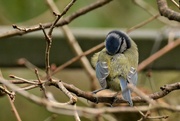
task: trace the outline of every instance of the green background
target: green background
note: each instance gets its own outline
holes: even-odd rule
[[[119,28],[117,29],[126,28],[130,28],[138,24],[151,17],[151,15],[136,5],[133,1],[127,0],[115,0],[102,7],[88,13],[76,19],[68,25],[72,28],[91,28],[96,29]],[[0,59],[6,61],[8,63],[1,63],[0,67],[4,78],[9,79],[8,75],[12,74],[28,79],[36,79],[35,74],[26,68],[19,67],[13,60],[12,62],[13,56],[20,57],[21,54],[26,56],[32,62],[43,68],[44,66],[44,56],[45,42],[42,33],[40,37],[32,34],[32,35],[13,37],[12,38],[0,39],[0,48],[1,52]],[[36,25],[40,23],[52,22],[54,19],[52,12],[48,8],[44,0],[0,0],[0,28],[7,26],[9,31],[14,29],[10,27],[13,23],[22,26],[29,26]],[[152,71],[152,78],[149,79],[146,75],[147,71],[139,72],[139,78],[138,87],[145,91],[149,93],[160,90],[159,87],[171,83],[178,82],[180,77],[180,73],[178,69],[180,66],[178,59],[174,60],[175,56],[179,57],[179,47],[170,53],[162,58],[164,63],[161,62],[153,64],[159,67]],[[49,112],[43,107],[33,103],[28,100],[17,94],[16,97],[15,104],[20,115],[23,121],[43,121],[53,114]],[[61,80],[74,85],[81,89],[85,91],[90,91],[89,83],[89,79],[84,70],[78,66],[71,66],[73,67],[63,70],[55,76],[61,79]],[[7,96],[2,96],[4,97],[0,97],[0,121],[11,121],[16,120],[12,112],[10,105],[8,101]],[[82,7],[87,6],[91,3],[97,0],[78,0],[67,13],[64,17],[66,17],[70,15]],[[148,24],[144,26],[140,29],[154,30],[159,31],[167,26],[158,20],[154,20]],[[179,95],[178,91],[175,91],[160,100],[160,101],[169,103],[175,105],[180,102]],[[140,42],[136,41],[140,47],[140,60],[143,60],[149,56],[150,52],[149,44],[144,45]],[[63,102],[68,100],[59,90],[49,86],[48,90],[51,91],[57,100]],[[66,50],[67,51],[71,49],[67,46],[58,47],[58,41],[55,41],[54,51],[51,54],[52,59],[51,60],[52,63],[56,62],[54,59],[57,55],[56,51]],[[178,113],[175,113],[166,111],[162,111],[161,114],[155,111],[155,115],[168,115],[171,117],[167,120],[175,120],[180,118]],[[71,1],[69,0],[56,0],[56,3],[60,11]],[[134,116],[133,114],[128,116],[120,114],[118,115],[122,116],[118,118],[120,121],[121,117],[125,121],[131,119],[131,121],[139,119],[139,115]],[[63,120],[62,121],[68,120],[71,121],[75,120],[73,116],[57,115],[55,121]],[[94,41],[84,42],[83,44],[84,39],[79,41],[85,51],[88,49],[89,45],[94,46]],[[71,50],[68,55],[63,55],[61,54],[60,58],[62,61],[59,65],[73,57],[74,56]],[[153,7],[156,11],[158,13],[157,5],[155,0],[143,0]],[[176,67],[164,69],[160,68],[163,64],[169,66],[168,60],[173,60],[171,63],[175,63]],[[41,97],[41,92],[39,89],[40,88],[28,91]],[[79,100],[77,105],[85,106],[90,104],[87,101],[82,99],[84,103]],[[169,7],[177,11],[180,11],[170,2],[168,2]],[[41,44],[35,44],[34,45],[31,40],[35,41],[39,40]],[[1,34],[7,31],[7,30],[1,29]],[[162,47],[167,43],[166,39],[161,46]],[[67,44],[66,41],[61,41],[63,45]],[[147,37],[144,41],[151,42]],[[90,119],[81,118],[82,121]],[[151,89],[150,82],[152,82],[153,86]],[[173,59],[172,59],[169,55],[173,56]],[[99,39],[98,42],[103,40]],[[32,46],[29,45],[33,44]]]

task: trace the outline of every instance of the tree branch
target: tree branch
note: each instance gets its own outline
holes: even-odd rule
[[[79,97],[82,97],[92,102],[97,103],[113,103],[111,102],[115,99],[114,98],[113,96],[103,96],[96,94],[98,95],[94,95],[90,92],[86,92],[82,90],[71,84],[68,84],[64,82],[61,82],[67,90],[75,94]],[[178,83],[169,84],[165,85],[159,88],[162,90],[151,94],[145,94],[150,98],[156,100],[163,97],[167,95],[171,92],[177,90],[179,90],[180,88],[180,82],[176,82]],[[136,103],[143,103],[147,101],[139,96],[135,96],[133,97],[132,98],[133,102]],[[55,86],[55,87],[59,88],[59,85],[56,83],[48,81],[49,82],[43,81],[47,83],[45,85],[51,86]],[[117,97],[116,103],[126,103],[126,101],[122,99],[122,98],[119,94]],[[20,80],[8,80],[12,83],[17,84],[24,84],[28,82],[21,82],[23,81],[17,82]],[[37,80],[32,81],[38,83],[38,80]],[[1,81],[0,84],[2,84]],[[111,95],[113,94],[108,94]],[[98,101],[97,99],[98,97]]]
[[[107,107],[95,109],[94,108],[80,107],[76,107],[76,109],[71,105],[65,105],[59,104],[55,102],[42,98],[40,98],[26,91],[21,90],[21,88],[20,88],[6,80],[2,78],[0,78],[0,82],[18,93],[24,97],[34,102],[34,103],[42,105],[46,107],[49,111],[61,114],[72,115],[74,115],[74,111],[77,111],[79,115],[79,116],[92,115],[97,115],[105,113],[125,112],[135,112],[161,109],[162,110],[176,111],[180,112],[180,106],[179,106],[159,105],[161,104],[150,106],[152,107],[143,106],[139,106],[135,108],[133,107],[123,107],[125,106],[120,107],[108,108]],[[162,91],[148,95],[150,98],[157,99],[166,95],[172,91],[180,89],[180,82],[177,83],[171,84],[169,84],[162,87],[161,86]],[[89,98],[88,99],[92,100],[97,101],[95,96],[90,93],[84,92],[77,88],[71,85],[64,83],[63,84],[69,91],[73,92],[80,97],[84,97],[83,96],[87,99],[87,96],[83,94],[87,94]],[[139,97],[133,97],[133,101],[145,101],[145,100]],[[104,97],[102,101],[102,97],[98,97],[98,101],[104,102],[105,99],[109,99],[106,97]],[[57,86],[58,86],[57,83],[52,85]],[[106,103],[108,103],[108,100],[106,100]],[[111,98],[112,100],[112,97],[108,98],[110,99]],[[118,96],[118,100],[120,101],[119,98]],[[46,81],[49,82],[51,81]]]
[[[149,57],[143,61],[138,65],[138,71],[141,71],[142,70],[147,66],[162,56],[176,47],[178,47],[180,44],[180,39],[176,39],[178,40],[174,40],[174,41],[169,43],[164,47]]]
[[[74,20],[75,19],[93,10],[95,10],[100,7],[112,1],[113,0],[100,0],[96,1],[96,2],[89,5],[85,7],[80,9],[73,13],[69,16],[60,21],[56,24],[56,27],[62,26],[68,24]],[[35,25],[26,29],[26,31],[21,31],[15,30],[9,31],[5,33],[2,33],[0,36],[0,38],[12,37],[13,36],[22,35],[32,32],[36,31],[41,30],[41,27],[38,25],[40,24],[36,25]],[[47,27],[48,28],[49,28],[53,25],[52,24],[51,22],[42,24],[46,30]]]
[[[166,0],[157,0],[157,3],[160,14],[165,17],[169,19],[170,20],[174,20],[180,22],[180,13],[179,13],[175,11],[173,11],[173,10],[168,8]]]

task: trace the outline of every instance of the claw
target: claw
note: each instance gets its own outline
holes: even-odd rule
[[[96,93],[106,89],[107,88],[102,88],[92,91],[92,94],[96,94]]]
[[[118,99],[117,96],[119,93],[118,91],[113,97],[113,100],[111,104],[110,102],[110,106],[113,107],[113,105],[117,100]]]
[[[95,94],[103,90],[105,90],[105,88],[102,88],[92,91],[92,94]],[[96,100],[96,102],[94,103],[98,104],[99,100],[98,102],[98,97],[95,96]]]

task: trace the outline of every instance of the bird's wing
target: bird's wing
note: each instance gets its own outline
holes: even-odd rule
[[[100,52],[99,52],[97,53],[96,53],[92,56],[91,61],[92,66],[95,67],[96,67],[96,65],[98,61],[98,59]]]
[[[137,72],[135,68],[131,67],[129,72],[127,76],[127,78],[128,82],[134,84],[132,85],[136,86],[138,78],[138,76]]]
[[[131,97],[131,93],[130,89],[127,88],[127,83],[128,85],[127,79],[126,81],[123,77],[119,77],[121,90],[122,90],[122,95],[123,99],[129,102],[130,106],[133,106],[133,103]]]
[[[98,61],[96,65],[96,75],[102,88],[107,88],[107,84],[106,79],[109,74],[108,66],[106,62],[102,62]]]

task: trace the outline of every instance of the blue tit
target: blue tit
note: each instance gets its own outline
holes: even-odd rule
[[[137,74],[136,70],[138,65],[138,51],[137,46],[133,40],[126,34],[123,32],[115,30],[114,30],[110,32],[109,32],[105,40],[105,48],[103,49],[99,52],[94,54],[92,58],[91,59],[92,65],[95,67],[96,71],[96,76],[102,88],[97,90],[93,91],[93,93],[96,93],[102,90],[107,89],[111,89],[111,90],[119,92],[121,89],[123,99],[127,101],[130,105],[130,106],[134,106],[131,97],[131,92],[129,88],[127,87],[128,83],[133,83],[131,84],[136,85],[137,81]]]

